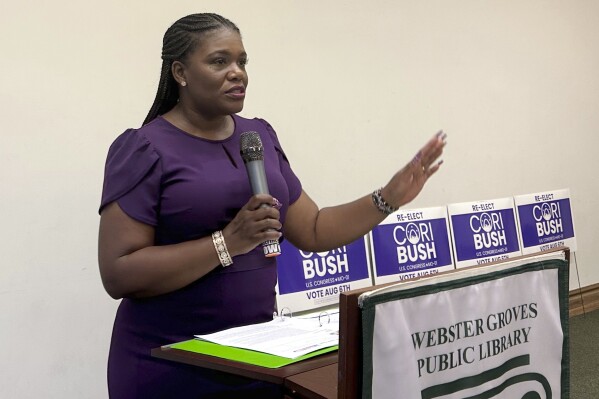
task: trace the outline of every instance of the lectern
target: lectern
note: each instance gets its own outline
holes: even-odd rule
[[[569,250],[562,249],[545,253],[523,256],[498,263],[461,269],[415,280],[382,285],[340,293],[340,340],[338,353],[329,353],[275,369],[266,368],[167,347],[156,348],[151,352],[153,356],[285,385],[286,398],[334,399],[375,398],[411,398],[430,399],[455,397],[498,398],[530,398],[569,397],[568,290]]]

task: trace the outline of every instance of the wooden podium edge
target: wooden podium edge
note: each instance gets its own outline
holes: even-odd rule
[[[304,372],[337,363],[338,359],[338,351],[326,353],[294,363],[289,364],[278,368],[268,368],[260,366],[228,359],[163,346],[151,350],[151,355],[158,358],[229,373],[249,378],[273,383],[283,385],[286,378]]]

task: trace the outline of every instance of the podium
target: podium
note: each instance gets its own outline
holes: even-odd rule
[[[229,373],[249,378],[268,382],[284,386],[289,398],[336,398],[336,374],[338,358],[337,352],[332,352],[277,368],[268,368],[203,354],[163,346],[152,349],[151,355],[158,358]],[[335,383],[331,385],[330,380],[323,380],[322,369],[331,377]],[[335,375],[330,375],[333,369]]]
[[[461,269],[398,284],[393,283],[340,293],[340,340],[338,353],[329,353],[275,369],[270,369],[205,355],[165,347],[152,349],[152,356],[208,368],[283,385],[286,398],[340,398],[344,399],[402,397],[429,399],[456,397],[506,397],[569,397],[568,284],[569,251],[562,249],[542,254],[528,255],[493,264]],[[466,300],[465,307],[459,304],[457,299]],[[430,311],[434,305],[436,313]]]

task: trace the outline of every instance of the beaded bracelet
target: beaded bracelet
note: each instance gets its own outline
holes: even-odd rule
[[[372,193],[372,198],[373,202],[377,208],[380,212],[386,215],[389,215],[398,210],[399,208],[394,207],[387,203],[383,198],[381,192],[382,188],[379,188]]]
[[[233,262],[233,261],[229,253],[223,236],[222,231],[216,231],[212,233],[212,240],[218,256],[221,264],[224,267],[230,266]]]

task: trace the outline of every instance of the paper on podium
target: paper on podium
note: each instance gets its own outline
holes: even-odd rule
[[[232,328],[211,334],[195,335],[196,338],[221,345],[252,350],[291,359],[294,359],[315,351],[339,345],[339,324],[338,313],[322,313],[320,314],[308,315],[301,317],[277,317],[269,322]]]

